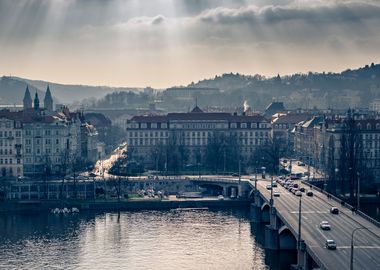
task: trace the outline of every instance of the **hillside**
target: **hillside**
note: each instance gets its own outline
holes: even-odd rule
[[[27,83],[28,84],[32,94],[37,90],[39,95],[44,95],[48,83],[56,103],[72,104],[84,99],[95,98],[99,99],[103,97],[107,94],[116,91],[138,91],[140,88],[134,88],[120,87],[118,88],[102,86],[70,85],[60,84],[45,81],[24,79],[23,78],[4,76],[0,78],[0,103],[5,104],[15,104],[13,103],[21,104]]]
[[[13,104],[22,104],[22,102],[24,95],[26,87],[26,83],[22,81],[16,80],[10,77],[5,77],[5,76],[0,78],[0,104],[6,105]],[[46,87],[45,85],[44,91],[42,91],[31,85],[29,85],[29,89],[33,99],[36,92],[37,92],[40,98],[40,99],[44,97]]]
[[[217,87],[223,91],[225,96],[231,95],[238,96],[242,99],[246,99],[258,109],[262,109],[274,98],[284,101],[289,108],[304,107],[312,108],[313,107],[323,108],[332,107],[340,108],[353,107],[367,107],[369,103],[375,98],[380,98],[380,64],[371,64],[364,67],[352,70],[348,69],[340,73],[320,73],[296,74],[288,76],[279,76],[268,78],[259,75],[251,76],[236,74],[224,74],[211,79],[202,80],[188,86],[201,87]]]

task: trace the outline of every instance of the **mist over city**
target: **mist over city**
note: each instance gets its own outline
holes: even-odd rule
[[[14,1],[0,0],[0,269],[205,269],[377,269],[380,264],[380,98],[380,3],[376,0],[203,0],[104,1],[64,0],[36,0]]]

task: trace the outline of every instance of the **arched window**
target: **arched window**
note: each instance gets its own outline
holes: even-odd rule
[[[371,128],[371,124],[369,122],[367,125],[367,130],[370,130]]]
[[[361,124],[359,123],[358,122],[357,127],[360,131],[361,129]]]
[[[377,123],[376,125],[376,129],[380,129],[380,123]]]

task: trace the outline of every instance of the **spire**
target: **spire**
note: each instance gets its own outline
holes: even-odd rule
[[[39,110],[39,100],[38,93],[36,92],[34,100],[34,110],[37,111]]]
[[[32,107],[32,100],[31,95],[29,90],[28,85],[27,85],[24,96],[23,100],[23,104],[24,110],[31,109]]]
[[[53,100],[50,90],[49,86],[48,84],[44,99],[44,106],[47,111],[52,112],[53,110]]]

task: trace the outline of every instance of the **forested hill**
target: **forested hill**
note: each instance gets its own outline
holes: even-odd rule
[[[336,106],[341,107],[347,107],[362,106],[367,107],[369,102],[375,98],[380,98],[380,64],[373,64],[352,70],[348,69],[340,73],[316,73],[310,72],[306,74],[297,74],[286,76],[279,76],[268,78],[259,75],[251,76],[229,73],[210,79],[203,80],[189,85],[195,87],[216,87],[226,92],[233,91],[236,95],[244,97],[261,109],[264,105],[260,103],[266,103],[274,98],[283,100],[289,107],[297,107],[306,106],[311,107],[315,106],[320,108]],[[261,101],[257,103],[257,99]]]

